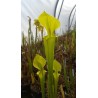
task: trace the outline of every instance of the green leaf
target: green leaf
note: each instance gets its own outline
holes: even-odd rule
[[[46,63],[46,61],[43,57],[38,54],[37,53],[33,61],[33,66],[39,70],[42,70]]]
[[[53,86],[52,88],[53,84],[53,67],[54,53],[55,39],[57,37],[53,36],[49,37],[51,36],[45,36],[44,39],[44,41],[45,53],[48,66],[48,80],[49,86],[48,90],[49,94],[49,98],[53,98]],[[51,81],[50,82],[50,80],[51,80]]]
[[[54,31],[60,26],[60,24],[59,20],[48,14],[44,11],[39,17],[38,19],[41,24],[45,27],[47,31],[49,36],[54,35]]]
[[[47,60],[47,62],[49,66],[53,66],[54,53],[55,39],[56,37],[55,36],[49,37],[50,36],[45,36],[44,38],[44,42],[45,52]]]
[[[35,19],[34,21],[34,25],[39,26],[40,24],[40,23],[38,19]]]
[[[46,71],[47,70],[40,70],[42,71],[38,71],[37,74],[38,75],[41,80],[43,76],[44,78]]]
[[[55,80],[57,81],[60,74],[55,72],[53,74]]]
[[[54,74],[53,72],[54,80],[54,84],[55,86],[54,91],[55,89],[54,94],[54,98],[57,98],[57,89],[58,79],[60,74],[57,72],[61,72],[61,64],[56,60],[54,60],[53,62],[53,66]]]
[[[45,80],[45,76],[46,70],[43,69],[37,72],[38,77],[39,75],[41,87],[42,94],[42,98],[45,98],[45,86],[44,88]]]
[[[56,72],[61,72],[61,64],[56,60],[54,60],[53,63],[53,70]]]
[[[29,72],[32,73],[33,73],[32,66],[32,61],[29,56],[27,56],[29,68]]]

